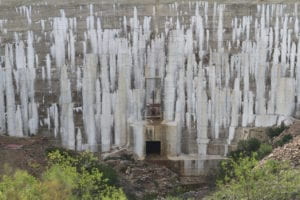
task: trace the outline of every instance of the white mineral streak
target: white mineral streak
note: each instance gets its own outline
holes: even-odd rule
[[[185,100],[184,75],[184,71],[182,68],[179,72],[179,79],[177,83],[177,98],[175,110],[175,120],[178,124],[179,129],[179,133],[181,133],[184,125],[185,115]]]
[[[5,108],[5,76],[5,72],[3,68],[0,68],[0,135],[6,133],[6,125]]]
[[[77,129],[76,142],[76,149],[77,151],[81,151],[84,150],[83,147],[82,140],[82,136],[81,129],[79,128]]]
[[[141,51],[143,44],[144,41],[143,40],[142,30],[139,24],[138,16],[137,15],[137,10],[135,6],[134,10],[134,14],[133,18],[131,18],[132,36],[132,48],[133,66],[133,70],[134,88],[139,89],[141,89],[142,88],[143,66],[142,60],[143,54]]]
[[[280,78],[279,81],[277,90],[276,103],[276,114],[290,116],[294,114],[295,104],[294,100],[295,94],[295,80],[292,78]]]
[[[257,61],[255,64],[255,69],[256,89],[256,95],[255,110],[256,114],[266,114],[266,110],[265,91],[265,84],[267,63],[266,62],[266,42],[264,36],[264,32],[262,29],[262,34],[256,51],[257,53],[256,55],[258,56]]]
[[[16,117],[15,120],[16,124],[15,125],[15,136],[18,137],[22,137],[23,135],[22,120],[21,111],[20,106],[17,106],[17,108],[15,116]]]
[[[108,59],[107,51],[108,51],[109,34],[110,32],[106,31],[108,32],[104,32],[103,41],[107,48],[102,50],[102,52],[100,56],[101,72],[100,78],[101,82],[102,92],[102,106],[101,111],[102,109],[101,120],[101,150],[102,152],[106,152],[110,150],[112,143],[112,126],[113,122],[112,107],[112,95],[110,92],[109,72]]]
[[[107,91],[104,90],[103,93],[102,106],[101,125],[101,150],[102,152],[106,152],[110,150],[112,142],[111,139],[111,132],[113,120],[113,116],[111,113],[111,94]]]
[[[187,63],[186,82],[186,86],[187,98],[186,102],[187,106],[186,119],[186,125],[189,131],[192,127],[192,119],[195,113],[195,93],[193,75],[193,71],[194,65],[196,65],[195,61],[195,57],[193,54],[189,54]]]
[[[29,131],[30,135],[35,135],[37,132],[39,127],[39,123],[38,108],[37,104],[33,101],[34,102],[30,102],[28,108],[29,106]]]
[[[117,69],[117,62],[116,57],[117,47],[116,40],[115,40],[112,38],[111,37],[109,48],[109,71],[110,89],[111,91],[115,91],[116,87],[116,81],[117,73],[116,75]]]
[[[295,74],[296,74],[296,89],[295,93],[296,92],[297,101],[296,105],[297,103],[296,112],[296,117],[300,117],[300,100],[299,102],[300,96],[300,58],[299,60],[300,56],[300,42],[298,42],[297,51],[297,58]]]
[[[51,128],[51,123],[50,114],[50,110],[48,107],[47,112],[47,118],[44,119],[44,122],[47,126],[48,130],[52,129]]]
[[[115,144],[118,146],[122,146],[126,144],[126,124],[127,126],[126,120],[126,116],[127,100],[126,89],[127,89],[125,84],[120,84],[116,95],[116,99],[115,116],[114,115],[115,122],[114,126]],[[123,79],[125,81],[118,82],[121,83],[126,81]],[[125,77],[123,76],[122,76],[120,77]]]
[[[77,92],[80,92],[82,87],[82,79],[81,74],[81,70],[78,66],[76,73],[76,88]]]
[[[238,122],[240,110],[241,104],[240,106],[241,100],[241,93],[239,83],[240,85],[240,80],[237,78],[236,77],[234,84],[234,90],[232,91],[231,98],[232,105],[231,106],[231,121],[229,130],[228,143],[230,144],[232,139],[234,138],[234,131],[237,126],[238,128],[239,123]]]
[[[42,66],[42,73],[41,71],[42,80],[44,81],[46,77],[46,73],[45,75],[46,71],[45,73],[45,68],[46,67]]]
[[[95,29],[89,29],[87,33],[90,44],[92,51],[93,54],[97,54],[98,53],[97,38],[97,33]]]
[[[95,89],[97,70],[97,58],[96,56],[92,54],[88,54],[86,57],[86,63],[84,67],[83,78],[82,90],[83,104],[83,118],[85,131],[87,138],[87,142],[89,146],[89,150],[93,152],[97,151],[98,146],[97,145],[97,136],[95,120],[94,106],[96,98],[95,93]],[[97,121],[98,124],[101,121]]]
[[[290,59],[290,77],[293,78],[294,78],[295,70],[295,65],[296,49],[296,45],[297,44],[293,43],[291,48]]]
[[[137,123],[134,123],[132,126],[133,135],[134,139],[133,142],[134,140],[133,148],[134,152],[138,155],[138,157],[142,159],[143,158],[145,153],[144,150],[145,146],[144,132],[144,127],[145,123],[141,122]]]
[[[165,93],[164,102],[164,120],[170,121],[174,120],[175,95],[175,87],[174,80],[172,76],[168,74],[165,79],[164,82],[164,89]]]
[[[218,49],[221,50],[223,45],[222,42],[223,44],[223,15],[224,5],[220,5],[218,8],[219,17],[218,24],[218,28],[217,32],[218,38],[217,37],[218,45]]]
[[[55,138],[56,138],[59,132],[59,114],[57,104],[52,104],[49,109],[50,111],[50,116],[52,120],[55,123],[53,123],[54,125],[53,130]]]
[[[19,78],[20,80],[18,81],[20,85],[19,87],[20,89],[20,98],[21,102],[22,118],[23,123],[24,135],[28,135],[28,99],[27,81],[26,78],[27,73],[26,72],[26,68],[20,68],[18,71],[20,75]]]
[[[269,93],[270,95],[269,94],[268,110],[268,114],[274,114],[275,112],[275,108],[277,88],[278,87],[277,84],[279,83],[277,83],[280,78],[280,66],[278,63],[278,57],[280,52],[279,52],[278,48],[275,48],[273,58],[273,64],[271,70],[271,89]]]
[[[25,136],[29,135],[28,134],[28,98],[27,79],[26,58],[25,56],[24,45],[22,41],[20,41],[20,42],[16,44],[16,66],[17,70],[14,72],[15,76],[17,89],[19,92],[20,99],[21,103],[21,109],[20,107],[22,119],[21,121],[23,122],[22,126],[17,127],[22,128]],[[20,121],[16,122],[19,123],[19,122]]]
[[[251,103],[251,91],[249,91],[249,82],[250,64],[249,60],[250,60],[249,56],[245,53],[243,53],[242,56],[242,60],[243,62],[241,63],[243,68],[243,75],[242,73],[243,79],[243,86],[244,84],[243,91],[243,98],[244,96],[242,115],[242,127],[246,127],[250,122],[251,124],[251,117],[253,110]],[[249,43],[243,43],[242,47],[244,52],[247,51],[247,46],[245,46]]]
[[[35,54],[33,46],[33,33],[32,31],[28,31],[27,36],[27,67],[30,68],[34,68],[35,62]]]
[[[68,58],[70,62],[72,68],[76,67],[75,66],[75,37],[71,28],[68,35]]]
[[[46,57],[46,68],[47,80],[50,81],[51,81],[51,59],[49,54],[47,54]]]
[[[203,72],[199,71],[199,76],[197,81],[196,98],[196,110],[197,130],[198,155],[206,155],[207,153],[208,135],[208,98],[206,92],[206,88],[205,86],[206,84],[203,76]]]
[[[95,114],[95,118],[97,133],[101,133],[101,116],[102,106],[101,108],[102,104],[101,96],[102,92],[101,94],[101,88],[99,79],[96,80],[95,91],[95,109],[96,113]]]
[[[73,106],[71,92],[71,86],[70,82],[68,78],[67,70],[67,66],[63,65],[62,67],[61,65],[60,80],[60,105],[61,111],[60,109],[61,114],[60,117],[60,132],[61,136],[62,144],[66,148],[74,150],[75,148],[75,134],[73,118]]]
[[[177,72],[178,68],[182,66],[183,62],[183,55],[184,54],[180,53],[184,46],[183,39],[183,32],[180,30],[174,30],[170,32],[170,34],[168,44],[169,53],[168,54],[168,62],[166,68],[166,76],[164,82],[165,83],[164,88],[165,95],[164,98],[164,109],[165,107],[164,116],[164,120],[169,121],[175,120],[174,119],[175,115],[176,89],[175,78],[176,80]]]
[[[12,67],[11,63],[12,57],[10,54],[12,53],[12,46],[10,45],[6,45],[5,48],[5,90],[6,102],[7,122],[7,127],[8,135],[11,136],[16,136],[16,131],[15,133],[16,128],[15,119],[16,119],[15,114],[16,110],[15,97],[13,82],[12,73]]]
[[[55,17],[53,20],[53,29],[52,33],[54,38],[54,52],[53,56],[55,57],[55,62],[57,67],[62,67],[65,63],[65,43],[67,39],[68,20],[67,19],[65,16],[64,12],[62,10],[61,15],[61,17]]]

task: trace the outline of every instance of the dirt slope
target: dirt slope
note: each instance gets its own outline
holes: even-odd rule
[[[286,144],[281,147],[276,147],[278,148],[274,149],[272,153],[266,157],[263,161],[267,160],[272,159],[283,161],[289,161],[295,167],[300,167],[300,120],[296,120],[292,125],[276,138],[274,139],[274,143],[275,142],[281,139],[286,135],[291,135],[294,137],[293,138],[290,142]]]
[[[17,138],[4,136],[0,136],[0,174],[4,172],[5,165],[9,165],[9,168],[16,169],[21,169],[29,171],[33,175],[39,176],[45,168],[47,163],[46,159],[45,150],[53,145],[50,139],[45,137],[37,136],[29,138]]]

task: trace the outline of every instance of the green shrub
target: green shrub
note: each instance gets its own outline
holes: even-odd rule
[[[253,155],[253,157],[240,158],[239,160],[229,159],[227,162],[231,163],[229,169],[225,168],[224,171],[227,174],[224,179],[218,182],[217,190],[210,196],[206,198],[210,200],[221,199],[242,199],[251,200],[258,199],[275,200],[300,199],[300,170],[291,168],[287,163],[283,163],[276,161],[268,161],[262,166],[257,166],[258,162]]]
[[[264,143],[262,143],[259,148],[257,152],[257,159],[261,160],[263,158],[272,152],[272,145]]]
[[[228,156],[234,158],[239,158],[241,156],[251,156],[253,152],[257,152],[260,147],[261,143],[258,139],[254,138],[249,138],[251,139],[243,140],[239,141],[238,143],[237,150],[230,152]]]
[[[75,196],[81,199],[97,199],[100,195],[102,200],[105,196],[105,198],[116,199],[126,199],[123,191],[118,189],[111,184],[117,182],[116,173],[111,169],[104,165],[101,165],[96,157],[94,157],[92,153],[84,152],[73,156],[68,153],[69,152],[56,150],[52,152],[48,153],[49,162],[54,166],[59,165],[57,166],[69,167],[74,168],[77,174],[78,174],[77,183],[73,193]],[[120,196],[117,198],[115,197],[115,193]]]
[[[282,122],[281,126],[277,127],[268,128],[267,130],[267,134],[270,139],[274,139],[273,138],[278,136],[287,128]]]
[[[36,200],[40,199],[40,197],[39,182],[34,177],[30,175],[25,171],[18,170],[12,175],[4,175],[1,177],[0,188],[0,199],[3,200]]]
[[[43,177],[41,183],[42,194],[40,199],[44,200],[57,199],[57,200],[62,199],[75,199],[75,195],[73,193],[74,188],[76,188],[76,185],[78,181],[78,175],[75,168],[73,167],[67,166],[63,167],[58,165],[54,165],[44,172]]]
[[[245,141],[241,141],[238,145],[238,147],[241,151],[242,150],[246,152],[254,152],[258,150],[260,146],[261,142],[257,139],[255,138],[251,138]]]
[[[52,150],[48,150],[48,155],[50,163],[55,164],[64,165],[68,165],[76,167],[77,171],[80,172],[83,170],[90,172],[95,168],[99,170],[103,174],[103,178],[107,180],[107,184],[114,186],[118,184],[118,177],[116,171],[111,167],[105,164],[103,164],[99,163],[98,159],[91,153],[87,152],[83,152],[79,154],[75,154],[71,152],[62,150],[63,149],[50,149]]]
[[[257,160],[254,158],[258,155],[256,154],[255,154],[251,157],[245,157],[241,155],[240,157],[229,158],[228,160],[225,160],[220,163],[220,165],[217,177],[217,183],[220,184],[222,183],[225,184],[232,180],[238,176],[236,168],[237,168],[237,165],[245,165],[245,167],[250,168],[252,168],[251,169],[255,167],[257,163]]]
[[[282,146],[287,143],[293,139],[293,136],[289,134],[285,135],[284,134],[283,138],[276,142],[275,145],[276,147],[281,146]]]
[[[67,152],[56,150],[48,153],[49,159],[49,168],[43,173],[41,181],[38,179],[30,175],[25,171],[18,171],[1,176],[0,177],[0,200],[78,200],[91,200],[95,199],[108,200],[123,200],[127,199],[123,191],[115,186],[108,184],[109,180],[105,177],[103,172],[98,169],[103,166],[96,165],[97,159],[92,154],[86,153],[70,156]]]

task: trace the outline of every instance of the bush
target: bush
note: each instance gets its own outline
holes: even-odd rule
[[[19,200],[17,199],[26,200],[38,200],[40,196],[40,192],[39,183],[34,177],[30,175],[26,172],[24,171],[18,170],[12,175],[4,175],[1,177],[0,188],[0,199],[3,200]]]
[[[283,138],[276,142],[275,145],[276,147],[281,146],[282,146],[287,143],[293,139],[293,136],[289,134],[288,135],[284,135]]]
[[[50,168],[45,172],[44,172],[42,180],[40,184],[41,184],[41,195],[40,199],[46,200],[55,199],[59,200],[60,199],[75,199],[75,197],[73,193],[73,189],[76,188],[77,181],[78,179],[78,175],[75,168],[68,166],[69,167],[64,167],[56,165]]]
[[[38,179],[30,175],[25,171],[18,170],[15,173],[4,175],[0,178],[0,200],[70,200],[68,199],[77,200],[90,200],[94,199],[109,200],[124,200],[127,198],[121,189],[109,184],[109,179],[105,178],[105,175],[98,169],[102,167],[97,165],[97,160],[91,153],[86,153],[75,156],[70,156],[67,152],[57,151],[59,150],[48,153],[49,159],[49,168],[43,173],[41,181]]]
[[[116,188],[113,183],[117,182],[117,178],[116,174],[113,169],[109,169],[107,166],[99,164],[98,159],[94,157],[92,153],[84,152],[80,154],[75,155],[71,155],[65,151],[60,151],[56,150],[48,153],[49,161],[53,166],[57,166],[68,167],[74,168],[77,174],[78,178],[76,182],[76,186],[74,189],[73,194],[80,199],[98,199],[101,195],[101,199],[107,198],[111,199],[126,199],[123,191]],[[115,197],[115,194],[119,195],[118,198]]]
[[[266,156],[271,153],[273,148],[272,149],[272,145],[264,143],[262,143],[259,148],[257,152],[257,159],[261,160],[262,159]]]
[[[243,155],[244,156],[251,156],[253,152],[257,152],[260,147],[261,143],[258,139],[254,138],[251,138],[247,140],[242,140],[238,142],[237,150],[229,153],[229,157],[236,158],[238,158]]]
[[[282,123],[280,127],[276,127],[268,128],[267,130],[267,134],[270,139],[274,139],[272,138],[279,136],[287,127]]]
[[[218,182],[217,190],[210,196],[205,199],[212,199],[210,200],[221,199],[245,199],[249,200],[256,199],[272,199],[276,200],[299,199],[300,197],[300,169],[292,169],[287,163],[283,163],[276,161],[268,161],[262,166],[257,166],[258,162],[253,155],[253,157],[249,157],[241,158],[237,161],[232,158],[225,162],[230,163],[231,168],[229,169],[225,168],[223,169],[227,175],[224,179]]]
[[[256,154],[255,154],[251,157],[246,157],[242,156],[238,157],[230,158],[221,162],[220,165],[217,177],[217,183],[218,185],[227,183],[231,180],[232,180],[238,176],[236,168],[237,168],[237,165],[245,165],[245,167],[250,168],[254,168],[258,162],[255,158],[258,155]]]
[[[55,164],[64,165],[68,165],[76,167],[77,171],[80,172],[83,170],[90,172],[94,169],[98,169],[103,175],[103,178],[107,180],[107,184],[114,186],[116,186],[118,182],[118,177],[116,171],[111,167],[107,165],[99,163],[98,159],[91,153],[87,152],[83,152],[79,154],[73,154],[75,153],[69,151],[65,151],[61,149],[50,149],[52,150],[48,150],[48,156],[50,163]]]

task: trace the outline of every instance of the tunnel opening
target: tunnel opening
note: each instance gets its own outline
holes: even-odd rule
[[[149,155],[160,155],[161,153],[161,142],[159,141],[147,141],[146,144],[146,153],[147,157]]]

